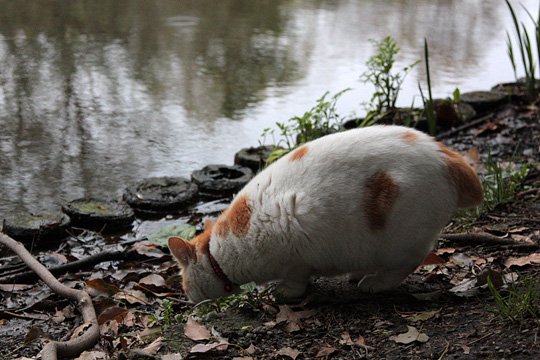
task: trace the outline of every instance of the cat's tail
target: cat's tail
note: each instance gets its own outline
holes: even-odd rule
[[[481,182],[475,171],[460,154],[449,149],[441,143],[438,143],[439,151],[443,154],[450,178],[456,189],[458,197],[457,202],[457,206],[461,208],[465,208],[477,206],[481,204],[483,199],[483,190]]]

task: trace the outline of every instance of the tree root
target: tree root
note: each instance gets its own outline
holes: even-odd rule
[[[78,271],[90,268],[100,263],[109,261],[134,260],[143,257],[133,250],[119,250],[115,251],[106,251],[89,256],[85,258],[50,268],[47,270],[52,274],[56,276],[72,271]],[[24,283],[35,280],[38,276],[34,271],[23,271],[27,268],[20,268],[19,271],[10,271],[0,276],[0,283]],[[122,245],[126,245],[142,240],[138,239],[133,241],[122,243]]]
[[[455,234],[440,234],[439,237],[441,239],[447,240],[454,243],[468,245],[504,245],[510,247],[518,247],[536,248],[540,247],[536,244],[530,244],[516,241],[512,239],[507,239],[498,237],[494,235],[487,233],[459,233]]]
[[[57,341],[52,341],[46,344],[42,351],[42,360],[55,360],[59,357],[73,357],[77,356],[83,351],[91,347],[99,340],[100,334],[99,328],[95,311],[91,298],[85,291],[70,288],[62,284],[40,263],[31,255],[21,243],[16,241],[4,234],[0,233],[0,243],[3,244],[20,257],[22,261],[40,277],[42,281],[50,287],[57,294],[66,298],[77,301],[79,308],[84,320],[89,326],[84,333],[80,336],[71,340],[61,342]]]

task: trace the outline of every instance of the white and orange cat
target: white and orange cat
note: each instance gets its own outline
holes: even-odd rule
[[[482,202],[482,186],[475,172],[461,156],[422,132],[399,126],[373,126],[326,136],[305,144],[259,173],[235,198],[230,207],[214,222],[207,222],[203,233],[190,241],[175,237],[169,238],[169,248],[178,261],[182,270],[184,291],[193,303],[226,295],[237,290],[239,285],[253,281],[260,284],[273,280],[280,280],[279,292],[286,298],[297,298],[303,295],[311,276],[333,276],[346,273],[357,282],[360,290],[368,292],[383,291],[399,285],[421,262],[433,246],[439,232],[447,223],[457,207],[472,207]]]

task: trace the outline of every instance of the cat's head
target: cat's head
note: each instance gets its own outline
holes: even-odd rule
[[[204,300],[218,298],[239,291],[239,288],[226,281],[219,273],[219,265],[217,270],[216,263],[212,264],[209,251],[210,230],[206,225],[207,230],[190,241],[177,237],[171,237],[168,241],[168,245],[172,255],[176,258],[180,266],[183,282],[183,288],[190,301],[197,303]]]

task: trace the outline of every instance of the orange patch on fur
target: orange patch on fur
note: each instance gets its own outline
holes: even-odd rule
[[[404,140],[406,142],[411,144],[415,142],[418,138],[418,135],[414,132],[409,130],[401,134],[400,133],[400,138]]]
[[[292,161],[296,161],[301,159],[307,154],[309,149],[307,145],[302,145],[302,146],[295,150],[291,155],[289,160]]]
[[[450,178],[456,188],[458,196],[457,207],[470,207],[478,205],[483,201],[483,191],[481,182],[474,170],[459,153],[451,150],[441,143],[437,143],[439,149],[444,155],[445,160]]]
[[[222,237],[226,237],[230,229],[228,221],[226,217],[226,215],[224,215],[222,219],[221,216],[216,223],[214,233],[218,236]]]
[[[369,226],[373,230],[380,230],[384,228],[389,214],[393,205],[399,194],[399,187],[389,175],[382,171],[378,171],[368,179],[366,184],[367,188],[366,199],[366,213]]]
[[[230,229],[234,235],[238,236],[242,236],[246,235],[249,229],[252,210],[248,202],[248,199],[246,195],[241,195],[233,201],[230,207],[222,216],[226,218],[225,226],[227,227],[227,231]]]

